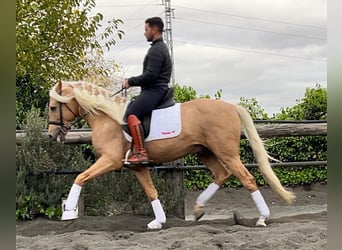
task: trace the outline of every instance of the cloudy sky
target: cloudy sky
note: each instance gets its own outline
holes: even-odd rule
[[[280,111],[280,107],[291,107],[296,104],[296,100],[303,97],[306,88],[313,87],[318,83],[325,87],[327,82],[327,42],[326,38],[327,6],[327,0],[260,0],[256,1],[244,0],[185,0],[171,0],[174,16],[172,20],[172,28],[174,59],[175,79],[176,83],[193,87],[199,95],[209,95],[213,97],[218,90],[222,89],[222,99],[234,103],[238,103],[240,97],[250,98],[254,97],[270,116]],[[165,20],[165,7],[162,0],[96,0],[95,12],[101,12],[104,16],[105,21],[114,18],[122,19],[125,23],[119,27],[125,32],[123,39],[118,41],[116,46],[106,53],[106,58],[113,59],[123,67],[125,77],[135,76],[142,72],[142,63],[149,46],[144,37],[144,22],[147,17],[160,16]]]

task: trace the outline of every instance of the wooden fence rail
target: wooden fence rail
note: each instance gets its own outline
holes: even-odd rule
[[[302,121],[302,123],[299,122],[295,123],[283,122],[285,123],[270,123],[260,124],[258,123],[255,125],[260,137],[265,138],[277,137],[298,136],[323,136],[327,135],[327,124],[325,121],[319,122],[315,122],[311,123]],[[91,144],[91,138],[92,134],[91,130],[83,129],[78,130],[70,130],[65,139],[64,143],[69,144]],[[25,132],[21,131],[17,131],[16,136],[16,141],[17,145],[20,145],[24,136],[25,136]],[[245,138],[244,132],[241,130],[241,138]]]

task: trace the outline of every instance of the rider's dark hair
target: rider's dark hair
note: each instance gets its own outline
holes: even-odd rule
[[[146,19],[145,23],[149,24],[150,27],[157,27],[159,32],[163,32],[164,24],[161,18],[159,17],[152,17],[147,19]]]

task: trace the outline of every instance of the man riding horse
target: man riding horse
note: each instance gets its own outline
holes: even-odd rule
[[[143,64],[143,72],[141,75],[125,79],[123,86],[126,89],[132,86],[141,86],[141,92],[128,107],[126,113],[128,126],[133,139],[134,146],[133,155],[126,161],[129,165],[146,164],[150,162],[144,146],[144,135],[141,123],[143,117],[152,111],[160,102],[167,93],[172,69],[172,64],[167,46],[163,41],[162,34],[164,25],[162,20],[159,16],[146,19],[145,24],[145,32],[144,34],[148,42],[152,42],[151,47],[145,57]]]

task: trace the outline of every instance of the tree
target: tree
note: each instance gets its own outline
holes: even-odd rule
[[[193,100],[197,98],[197,94],[196,90],[195,90],[190,86],[181,86],[177,84],[176,83],[174,87],[175,93],[174,92],[175,99],[176,101],[182,103],[188,101]]]
[[[288,162],[295,161],[315,161],[320,160],[322,161],[327,159],[327,136],[301,136],[299,137],[294,137],[272,138],[267,141],[267,148],[269,153],[276,158],[282,161]],[[317,84],[315,88],[307,88],[303,99],[297,100],[297,104],[292,107],[286,108],[282,108],[280,113],[275,115],[277,120],[323,120],[327,118],[327,90],[319,85]],[[277,172],[284,178],[284,183],[306,184],[317,181],[326,181],[326,176],[327,170],[326,166],[315,166],[317,167],[303,168],[304,169],[290,167]]]
[[[281,112],[276,115],[277,119],[284,120],[288,119],[299,120],[323,120],[327,119],[327,89],[322,87],[318,84],[316,84],[315,88],[307,88],[303,99],[297,100],[297,104],[295,106],[287,108],[281,108]]]
[[[87,56],[95,51],[103,52],[102,47],[99,40],[105,40],[105,46],[108,49],[115,44],[116,39],[122,37],[123,32],[117,28],[123,22],[118,19],[114,19],[108,22],[108,25],[100,36],[96,37],[96,33],[100,26],[103,19],[103,15],[98,13],[93,16],[89,16],[90,11],[95,5],[95,0],[67,0],[63,1],[53,0],[42,0],[38,1],[30,0],[16,0],[16,90],[18,122],[22,120],[24,115],[32,106],[44,109],[47,103],[48,89],[59,79],[67,80],[76,79],[82,79],[88,74],[87,61]],[[107,74],[108,72],[100,68],[97,73]]]
[[[268,115],[264,111],[264,110],[260,105],[256,99],[256,98],[253,97],[251,98],[240,97],[240,100],[239,105],[240,105],[248,110],[253,120],[265,120],[269,119]]]

